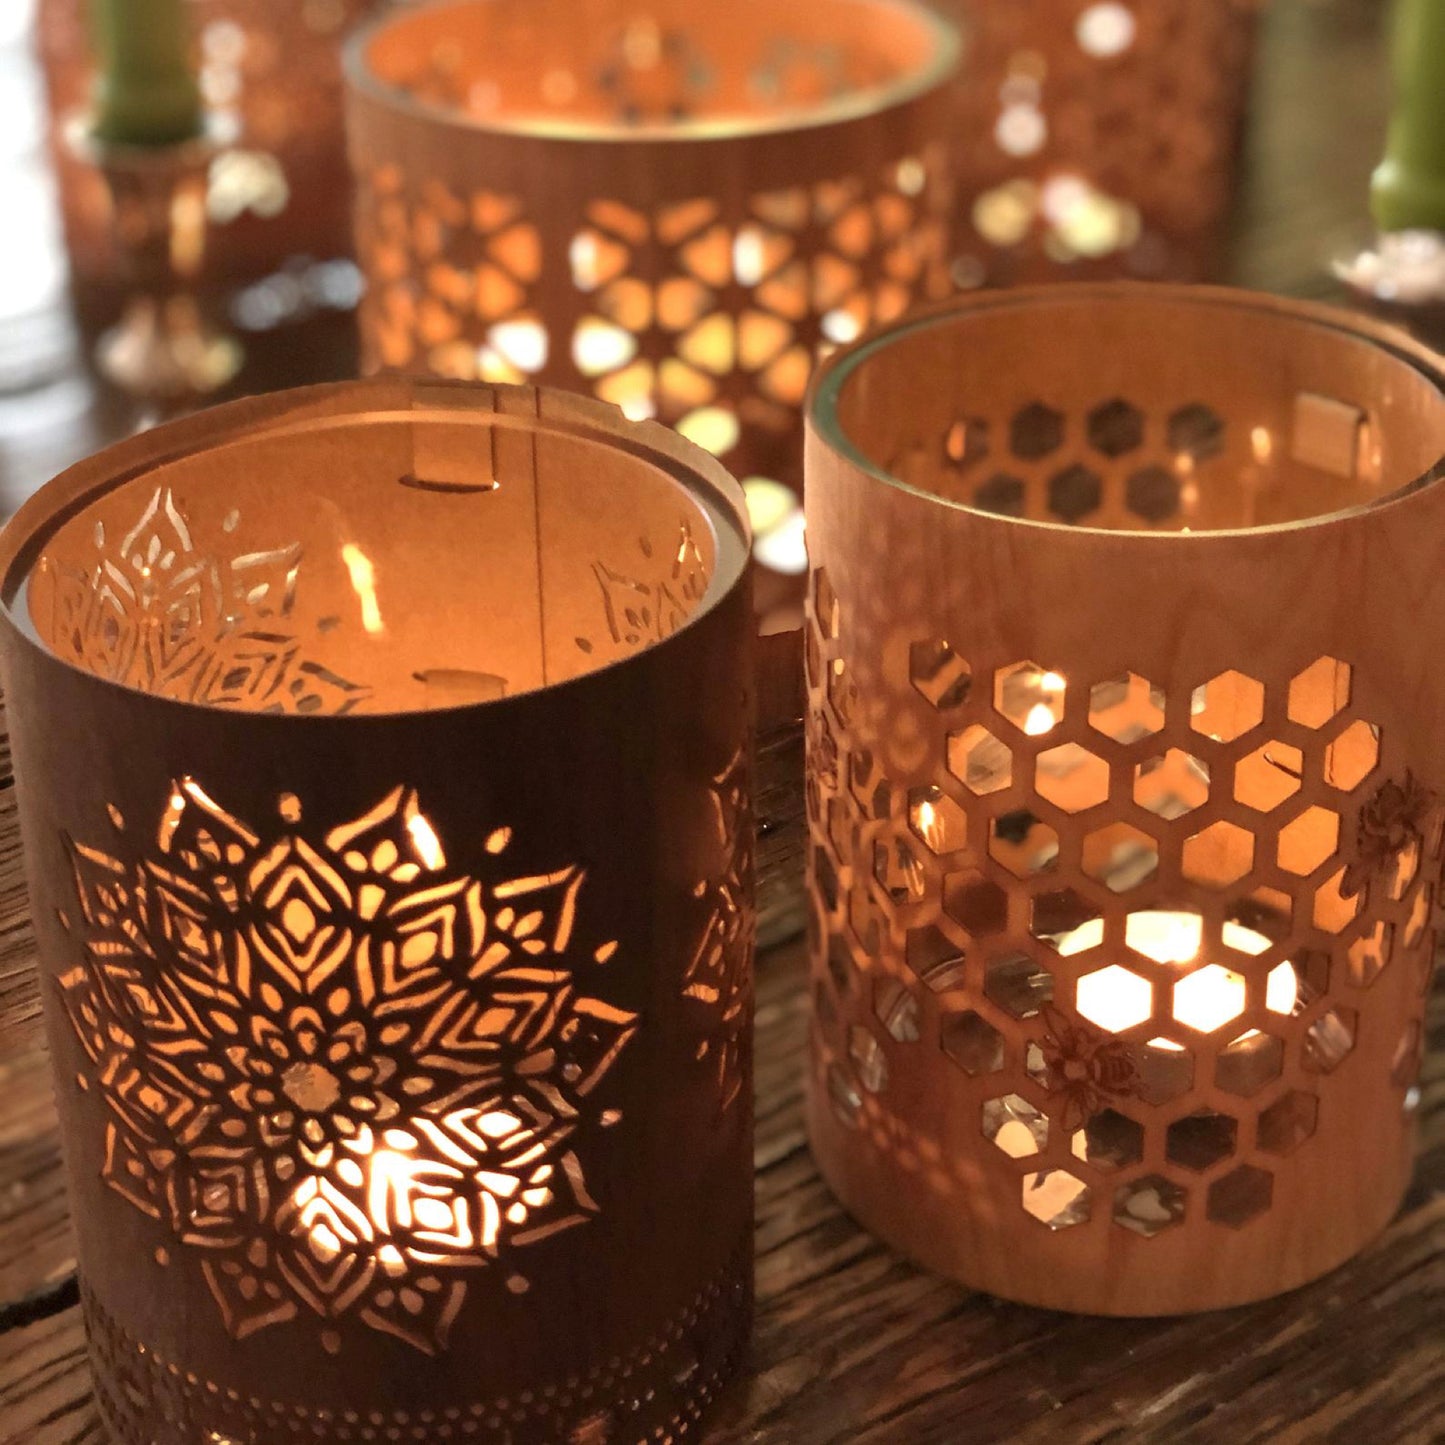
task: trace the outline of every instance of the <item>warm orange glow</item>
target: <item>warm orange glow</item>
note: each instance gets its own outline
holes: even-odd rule
[[[351,584],[361,606],[362,623],[366,632],[375,635],[385,630],[377,597],[375,583],[375,569],[369,557],[354,543],[343,544],[341,551],[342,559],[348,570]]]
[[[1246,1011],[1247,987],[1244,977],[1223,965],[1212,963],[1174,984],[1172,1014],[1177,1021],[1202,1032],[1211,1032]],[[1150,985],[1127,968],[1111,965],[1084,976],[1077,985],[1077,1007],[1082,1016],[1115,1033],[1131,1028],[1149,1016]],[[1195,913],[1147,910],[1129,914],[1124,928],[1127,946],[1160,964],[1183,965],[1196,961],[1203,941],[1203,919]],[[1271,969],[1266,981],[1266,1008],[1283,1016],[1293,1013],[1299,994],[1298,974],[1288,960]],[[1104,940],[1104,920],[1090,919],[1057,941],[1058,951],[1067,958],[1099,946]],[[1272,947],[1268,937],[1232,921],[1224,922],[1221,936],[1229,950],[1257,956]],[[1149,1047],[1175,1051],[1181,1046],[1163,1037],[1150,1040]]]
[[[407,828],[418,855],[424,866],[434,869],[444,865],[445,859],[441,846],[434,829],[426,817],[418,812],[407,820]]]
[[[1043,735],[1052,729],[1055,721],[1052,709],[1047,703],[1039,702],[1031,707],[1026,717],[1024,728],[1025,733],[1031,736]]]

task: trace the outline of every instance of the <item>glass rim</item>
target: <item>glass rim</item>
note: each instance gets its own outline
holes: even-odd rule
[[[343,46],[343,68],[348,89],[410,119],[498,139],[551,141],[609,146],[723,142],[802,134],[885,114],[942,88],[954,79],[961,65],[965,47],[961,27],[917,0],[829,0],[829,4],[886,7],[902,13],[931,38],[928,59],[888,84],[851,88],[843,95],[814,107],[783,108],[755,118],[707,119],[626,125],[616,122],[532,118],[517,121],[484,120],[422,100],[380,79],[369,64],[368,49],[384,32],[407,23],[428,9],[479,7],[509,0],[430,0],[426,5],[376,17],[354,30]]]
[[[742,487],[713,455],[658,422],[627,420],[615,406],[553,387],[380,377],[312,385],[239,399],[176,419],[108,446],[63,470],[31,495],[0,531],[0,617],[15,642],[91,683],[162,706],[257,724],[344,724],[439,716],[528,704],[632,666],[685,637],[746,581],[753,538]],[[500,697],[424,708],[383,708],[347,713],[264,713],[165,696],[102,675],[60,654],[42,639],[28,611],[29,582],[53,537],[99,500],[162,467],[268,441],[314,436],[347,427],[428,422],[556,436],[622,453],[655,472],[690,499],[711,531],[717,557],[702,598],[673,633],[576,675]],[[470,393],[490,396],[533,393],[562,407],[571,415],[519,415],[449,403],[442,398]],[[354,398],[354,406],[308,413],[306,405]]]
[[[950,326],[987,311],[1037,311],[1061,304],[1100,304],[1141,301],[1194,305],[1202,310],[1254,312],[1291,325],[1328,331],[1389,355],[1423,376],[1439,395],[1445,412],[1445,360],[1398,328],[1337,307],[1233,287],[1134,281],[1108,281],[1034,285],[958,296],[917,309],[831,354],[814,372],[804,404],[805,426],[835,455],[868,477],[928,504],[987,523],[1081,537],[1148,540],[1172,546],[1293,532],[1335,523],[1380,510],[1445,481],[1445,452],[1419,476],[1360,503],[1285,522],[1181,531],[1105,527],[1002,515],[906,482],[863,452],[845,429],[838,410],[844,388],[863,366],[913,335]]]

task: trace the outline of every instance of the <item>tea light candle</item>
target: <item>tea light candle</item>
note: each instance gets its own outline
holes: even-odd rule
[[[189,27],[185,13],[185,0],[92,0],[94,43],[101,63],[96,89],[95,134],[102,140],[124,145],[155,146],[173,144],[192,139],[200,133],[202,115],[199,88],[189,60]]]

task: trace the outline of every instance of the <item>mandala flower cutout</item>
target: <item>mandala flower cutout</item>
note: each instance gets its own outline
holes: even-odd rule
[[[348,713],[366,700],[369,691],[308,657],[292,623],[302,557],[300,545],[290,544],[263,550],[230,549],[209,556],[198,547],[190,524],[169,488],[158,488],[133,526],[113,543],[101,521],[93,529],[94,557],[80,568],[47,556],[40,571],[54,575],[54,608],[47,639],[56,651],[92,673],[148,693],[191,702],[269,713]],[[234,534],[240,520],[234,511],[224,520],[223,532]]]
[[[1356,897],[1371,879],[1394,867],[1401,856],[1412,846],[1423,847],[1425,833],[1436,802],[1435,796],[1407,770],[1402,781],[1391,779],[1384,782],[1360,809],[1358,824],[1356,856],[1345,870],[1340,889],[1343,898]]]
[[[684,976],[683,996],[702,1005],[706,1020],[696,1056],[715,1067],[722,1110],[731,1108],[743,1085],[743,1043],[751,1006],[753,942],[753,916],[749,890],[754,862],[746,751],[740,748],[713,781],[708,795],[722,866],[715,876],[698,884],[695,895],[707,905],[707,920]]]
[[[665,640],[685,623],[705,594],[708,583],[706,563],[687,519],[680,521],[677,539],[671,550],[658,560],[653,542],[645,536],[637,541],[642,564],[632,571],[619,571],[600,561],[593,563],[593,571],[601,591],[606,625],[613,644],[630,650]],[[589,638],[579,637],[576,644],[585,654],[592,654],[595,645]]]
[[[1051,1100],[1056,1100],[1061,1108],[1059,1127],[1069,1134],[1082,1127],[1108,1100],[1128,1097],[1137,1091],[1140,1081],[1137,1063],[1128,1043],[1069,1019],[1050,1002],[1040,1008],[1048,1032],[1038,1041],[1046,1075],[1044,1085]]]
[[[137,863],[72,843],[84,961],[59,979],[65,1007],[91,1068],[81,1079],[105,1104],[104,1181],[202,1257],[202,1269],[229,1331],[236,1339],[309,1313],[322,1320],[322,1343],[337,1350],[344,1318],[396,1336],[428,1354],[440,1351],[477,1271],[499,1267],[513,1291],[527,1288],[514,1257],[528,1246],[597,1213],[574,1144],[579,1130],[616,1122],[589,1102],[635,1030],[636,1016],[578,991],[573,933],[582,868],[491,881],[452,869],[415,793],[398,787],[366,815],[317,836],[306,830],[297,798],[281,797],[278,822],[264,837],[186,778],[175,784],[154,841]],[[500,861],[511,835],[502,828],[486,839],[486,857]],[[616,953],[610,942],[592,952],[600,964]]]

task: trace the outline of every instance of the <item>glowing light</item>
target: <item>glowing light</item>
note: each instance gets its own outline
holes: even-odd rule
[[[1285,961],[1269,972],[1266,983],[1266,1008],[1271,1012],[1288,1016],[1294,1013],[1300,994],[1298,974],[1293,965]]]
[[[826,339],[836,344],[843,345],[850,343],[861,333],[861,324],[855,316],[843,309],[834,309],[825,314],[821,323],[821,329]]]
[[[378,634],[384,631],[384,624],[377,597],[375,583],[375,570],[371,561],[357,545],[349,543],[342,546],[341,556],[349,574],[351,585],[360,603],[363,627],[370,634]]]
[[[1047,138],[1047,123],[1041,111],[1029,104],[1009,105],[999,116],[994,128],[994,138],[1000,149],[1011,156],[1022,157],[1035,154],[1041,149]]]
[[[1174,985],[1173,1018],[1201,1032],[1211,1032],[1245,1011],[1248,984],[1241,975],[1219,964],[1210,964]],[[1126,916],[1125,939],[1128,948],[1158,963],[1177,966],[1191,964],[1199,957],[1203,938],[1203,918],[1195,913],[1145,909]],[[1148,983],[1125,969],[1114,964],[1079,979],[1076,1003],[1081,1014],[1113,1032],[1132,1027],[1148,1015]],[[1299,996],[1299,977],[1292,963],[1283,962],[1269,972],[1266,983],[1266,1007],[1273,1013],[1292,1015]],[[1104,942],[1104,920],[1091,918],[1056,941],[1059,954],[1072,957],[1099,946]],[[1232,921],[1225,921],[1220,934],[1225,947],[1257,957],[1273,945],[1265,935]],[[1176,1051],[1182,1046],[1162,1037],[1149,1040],[1149,1048]],[[1254,1037],[1258,1031],[1252,1030],[1241,1037]]]
[[[1263,464],[1269,461],[1273,450],[1273,443],[1271,434],[1266,428],[1256,426],[1250,432],[1252,452],[1257,463]]]
[[[974,226],[985,239],[996,246],[1011,246],[1019,243],[1027,236],[1037,213],[1039,198],[1038,188],[1032,183],[1020,180],[1010,182],[979,195],[973,205],[972,218]]]
[[[409,818],[406,825],[418,855],[424,865],[430,869],[437,869],[445,865],[445,857],[438,838],[428,819],[423,815],[418,813]]]
[[[1028,1125],[1017,1119],[1008,1119],[999,1129],[993,1140],[994,1144],[1011,1158],[1019,1158],[1028,1157],[1039,1152],[1037,1143]]]
[[[1027,735],[1038,736],[1049,732],[1055,724],[1054,712],[1048,703],[1040,702],[1033,705],[1026,716],[1024,730]]]
[[[750,521],[755,537],[770,531],[788,518],[798,505],[796,494],[784,484],[770,478],[756,476],[747,478],[742,483]]]
[[[901,193],[910,197],[919,195],[923,190],[927,179],[925,167],[919,159],[910,157],[899,162],[895,176],[897,187]]]
[[[1178,1021],[1199,1032],[1211,1032],[1243,1013],[1246,1005],[1247,989],[1245,978],[1219,964],[1211,964],[1175,984],[1173,1014]]]
[[[1079,978],[1076,988],[1076,1006],[1081,1016],[1112,1032],[1120,1032],[1133,1027],[1147,1019],[1152,1011],[1152,986],[1143,978],[1116,964]]]
[[[733,245],[733,266],[735,278],[740,285],[754,287],[760,283],[765,273],[765,253],[762,235],[754,227],[743,227],[736,235]]]
[[[808,567],[805,533],[804,513],[801,506],[796,506],[785,520],[766,534],[755,538],[752,554],[761,565],[784,575],[794,576],[803,574]]]
[[[693,411],[679,421],[675,429],[683,436],[716,456],[722,455],[736,446],[740,437],[740,424],[732,412],[719,407],[705,407]]]
[[[545,368],[549,353],[548,335],[541,322],[525,319],[518,319],[496,323],[488,333],[488,342],[505,360],[522,372],[535,373]]]
[[[575,235],[570,245],[569,254],[574,285],[580,290],[591,291],[599,284],[599,249],[595,235],[586,232]]]
[[[937,813],[932,801],[924,800],[918,804],[916,818],[919,831],[927,843],[936,849],[938,841],[937,831],[938,827]]]
[[[1127,50],[1133,43],[1137,28],[1133,13],[1124,5],[1114,0],[1103,0],[1084,9],[1077,19],[1075,33],[1078,44],[1086,53],[1101,58],[1117,56]]]

